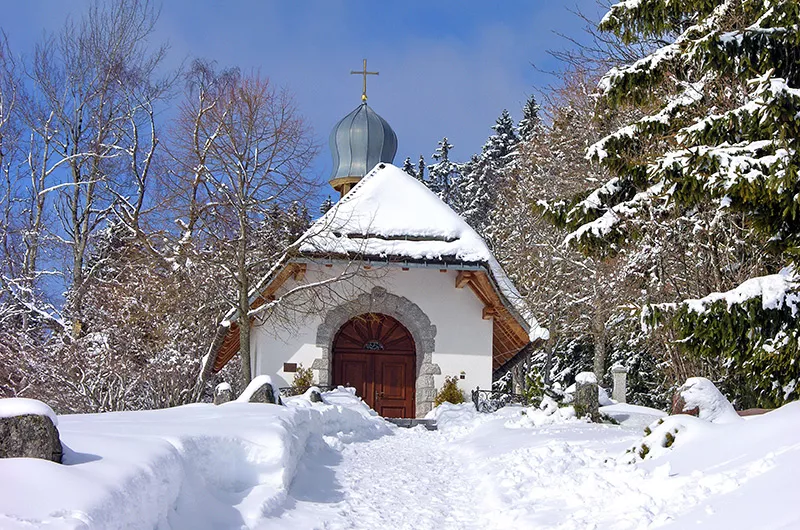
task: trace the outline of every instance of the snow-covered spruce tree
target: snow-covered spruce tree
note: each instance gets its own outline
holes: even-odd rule
[[[522,108],[522,118],[517,127],[517,134],[519,141],[524,142],[531,140],[533,136],[542,130],[542,123],[540,113],[541,107],[537,102],[535,96],[531,95]]]
[[[503,110],[492,129],[494,132],[487,140],[478,156],[473,158],[463,167],[461,176],[457,181],[455,194],[458,199],[453,201],[455,208],[476,231],[491,243],[493,234],[492,228],[497,199],[501,190],[507,185],[507,170],[513,162],[519,140],[512,120],[507,110]]]
[[[416,167],[411,161],[410,157],[406,157],[403,164],[402,169],[403,171],[412,176],[416,178]]]
[[[460,169],[458,164],[450,160],[450,152],[454,147],[445,136],[441,141],[438,142],[438,146],[432,156],[436,163],[428,166],[428,180],[423,182],[447,204],[451,204],[454,185],[454,181],[458,179],[459,169]]]
[[[647,231],[650,221],[683,218],[693,224],[696,213],[713,212],[713,218],[700,229],[738,222],[787,267],[781,274],[754,279],[729,293],[710,296],[699,302],[681,301],[675,306],[657,306],[647,315],[652,322],[669,310],[679,349],[687,356],[725,363],[728,381],[738,383],[728,388],[743,406],[775,406],[800,396],[800,355],[798,351],[797,288],[796,261],[800,252],[800,216],[797,145],[800,140],[800,91],[796,89],[800,80],[800,3],[793,1],[773,2],[764,0],[696,1],[643,0],[616,3],[600,23],[601,30],[613,33],[625,42],[661,38],[670,42],[646,57],[626,66],[612,69],[600,83],[601,104],[612,111],[632,104],[647,114],[591,146],[588,154],[611,171],[613,177],[566,214],[566,221],[575,228],[571,238],[582,248],[614,253]]]

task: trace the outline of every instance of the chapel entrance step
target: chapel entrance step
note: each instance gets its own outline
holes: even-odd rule
[[[385,420],[403,428],[409,428],[414,427],[418,425],[422,425],[428,430],[432,431],[437,429],[436,421],[433,419],[400,418],[399,418],[384,418]]]

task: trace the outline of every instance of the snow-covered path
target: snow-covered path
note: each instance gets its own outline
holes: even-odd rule
[[[324,447],[317,447],[301,466],[289,492],[290,499],[286,506],[264,522],[262,529],[281,528],[370,529],[380,528],[407,529],[435,528],[446,529],[492,528],[473,469],[465,454],[457,450],[441,433],[428,431],[420,427],[412,429],[396,429],[394,433],[371,441],[343,444],[334,438],[327,438]]]

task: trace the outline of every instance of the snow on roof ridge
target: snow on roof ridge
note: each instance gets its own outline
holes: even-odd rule
[[[382,163],[377,165],[301,237],[300,253],[324,253],[349,256],[356,255],[400,258],[435,261],[454,260],[479,263],[486,267],[490,277],[498,290],[521,320],[530,328],[531,340],[547,337],[547,331],[540,327],[514,285],[479,234],[460,216],[425,185],[399,168],[389,163]]]

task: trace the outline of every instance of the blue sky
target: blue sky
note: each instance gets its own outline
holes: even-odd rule
[[[363,57],[369,60],[369,69],[381,71],[368,79],[369,104],[393,126],[400,142],[395,163],[400,166],[405,156],[429,158],[440,138],[446,135],[455,146],[452,157],[462,161],[481,148],[497,116],[506,107],[517,120],[521,106],[534,89],[552,83],[555,79],[535,69],[551,70],[558,66],[546,51],[569,46],[557,33],[582,39],[582,22],[568,10],[578,9],[599,19],[595,0],[427,1],[366,1],[322,0],[260,1],[164,0],[153,44],[166,40],[171,46],[169,61],[173,67],[196,56],[215,60],[220,67],[238,66],[245,70],[255,69],[295,94],[298,107],[311,126],[322,149],[313,170],[322,181],[327,180],[332,166],[326,138],[336,121],[360,104],[361,78],[348,73],[361,67]],[[16,53],[30,53],[43,32],[57,30],[69,14],[77,18],[88,5],[88,0],[25,0],[5,3],[1,25]]]

